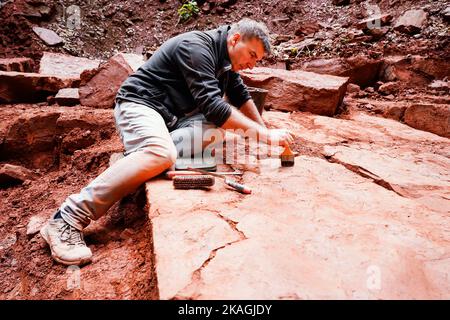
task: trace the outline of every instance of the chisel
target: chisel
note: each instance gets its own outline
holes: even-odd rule
[[[167,171],[165,174],[165,175],[168,179],[172,179],[176,176],[196,175],[203,175],[204,173],[196,171],[186,170],[178,170],[174,171]],[[216,174],[220,174],[224,176],[227,175],[241,175],[244,173],[237,171],[233,171],[235,172],[215,172]],[[208,172],[209,175],[211,173],[208,171],[204,171],[207,172]]]

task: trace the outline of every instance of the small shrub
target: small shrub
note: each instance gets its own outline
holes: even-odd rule
[[[178,9],[179,21],[184,22],[188,21],[190,19],[195,16],[197,16],[200,11],[196,1],[187,1]]]
[[[294,47],[293,46],[290,50],[290,55],[293,56],[297,56],[298,54],[298,48]]]

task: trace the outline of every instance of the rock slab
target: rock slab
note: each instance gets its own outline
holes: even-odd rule
[[[266,105],[278,110],[289,111],[303,111],[310,112],[315,114],[331,116],[335,114],[337,108],[341,103],[346,90],[348,78],[320,74],[298,70],[291,71],[278,69],[264,68],[255,68],[251,70],[242,71],[241,75],[246,85],[261,88],[268,90],[268,94],[266,98]]]
[[[81,105],[97,108],[112,108],[114,104],[116,94],[122,83],[134,72],[144,63],[143,57],[135,54],[123,54],[121,53],[116,55],[98,68],[97,69],[83,72],[81,76],[81,84],[79,90]]]

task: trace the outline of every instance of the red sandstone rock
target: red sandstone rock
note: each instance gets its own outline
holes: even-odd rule
[[[320,30],[322,27],[316,22],[309,22],[307,23],[303,23],[296,29],[295,34],[296,35],[298,36],[305,35],[313,34]]]
[[[70,106],[75,105],[80,103],[78,88],[67,88],[59,90],[55,97],[55,100],[59,105],[64,106]]]
[[[330,116],[335,114],[336,107],[341,103],[346,90],[347,78],[328,75],[322,75],[298,70],[290,71],[278,69],[262,68],[255,68],[251,70],[242,71],[241,75],[245,83],[249,86],[262,88],[269,91],[265,103],[275,109],[289,111],[305,111],[317,114],[326,115]]]
[[[80,97],[80,102],[82,105],[96,108],[109,108],[113,107],[116,94],[122,83],[135,71],[144,63],[143,57],[135,54],[124,54],[120,53],[111,58],[108,62],[102,65],[97,69],[83,72],[81,76],[81,83],[79,91]]]
[[[322,74],[328,74],[340,76],[349,77],[349,82],[357,84],[361,87],[365,87],[373,84],[378,78],[379,71],[382,63],[381,61],[368,58],[364,56],[355,56],[347,59],[340,58],[324,59],[315,60],[302,64],[301,68],[302,70],[314,72]]]
[[[18,156],[52,150],[56,144],[55,136],[56,134],[56,122],[61,113],[53,111],[42,112],[22,115],[11,124],[8,127],[3,143],[3,150],[7,153],[7,157],[10,158]]]
[[[101,142],[115,134],[113,110],[94,109],[80,106],[76,108],[59,106],[13,105],[6,105],[1,107],[2,111],[2,125],[0,125],[0,157],[2,161],[17,160],[24,160],[33,167],[46,169],[55,164],[55,160],[61,161],[61,157],[72,154],[77,150],[86,148],[93,144],[98,142],[101,149]],[[117,141],[119,148],[121,144]]]
[[[27,236],[32,236],[38,233],[40,230],[45,224],[49,218],[51,213],[45,213],[39,215],[33,216],[31,217],[27,226],[27,230],[26,232]]]
[[[448,144],[448,139],[417,130],[392,120],[361,114],[354,115],[348,120],[298,113],[268,112],[263,115],[272,126],[290,128],[300,139],[301,156],[296,157],[296,165],[286,170],[280,167],[279,159],[260,160],[252,171],[246,171],[241,180],[253,188],[253,195],[245,197],[218,184],[209,191],[199,190],[174,190],[171,182],[163,179],[153,179],[146,184],[152,228],[158,290],[160,299],[445,299],[449,297],[447,245],[449,159],[443,155]],[[308,146],[323,149],[326,158],[303,155]]]
[[[360,91],[360,87],[358,85],[351,83],[349,84],[348,84],[347,88],[347,92],[350,93],[356,93]]]
[[[48,52],[44,52],[44,53],[40,61],[40,66],[39,73],[49,75],[61,77],[72,77],[78,79],[80,78],[80,74],[85,70],[94,69],[98,67],[100,63],[100,60],[93,60],[85,58],[78,57],[57,53]]]
[[[442,79],[446,77],[450,74],[450,63],[446,59],[440,58],[431,58],[414,55],[416,56],[391,56],[384,59],[380,72],[380,79],[386,82],[399,80],[408,85],[428,85],[431,79]]]
[[[399,84],[396,82],[388,82],[383,84],[378,88],[378,92],[379,92],[384,95],[388,95],[393,94],[398,92],[399,88]]]
[[[426,104],[415,104],[406,109],[404,116],[405,123],[417,129],[426,131],[431,132],[444,137],[450,138],[450,105]]]
[[[33,180],[37,177],[32,171],[21,166],[14,165],[8,164],[0,165],[0,187],[7,187],[11,185],[20,184],[27,180]]]
[[[0,71],[8,71],[27,72],[32,72],[33,66],[33,60],[29,58],[23,58],[25,57],[21,58],[10,58],[0,59]]]
[[[53,46],[61,44],[65,41],[53,31],[48,29],[35,26],[34,28],[33,26],[33,31],[38,35],[43,42],[50,46]]]
[[[36,102],[42,101],[46,101],[47,96],[57,92],[63,88],[69,88],[76,85],[75,79],[71,78],[58,77],[33,73],[11,72],[0,71],[0,103]]]
[[[398,19],[395,24],[394,29],[404,33],[416,33],[420,31],[426,22],[427,16],[426,12],[422,10],[408,10],[400,17]]]

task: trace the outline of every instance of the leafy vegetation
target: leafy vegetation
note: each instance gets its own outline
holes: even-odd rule
[[[179,21],[181,22],[185,22],[189,20],[195,16],[197,16],[200,11],[196,1],[187,1],[178,9]]]

